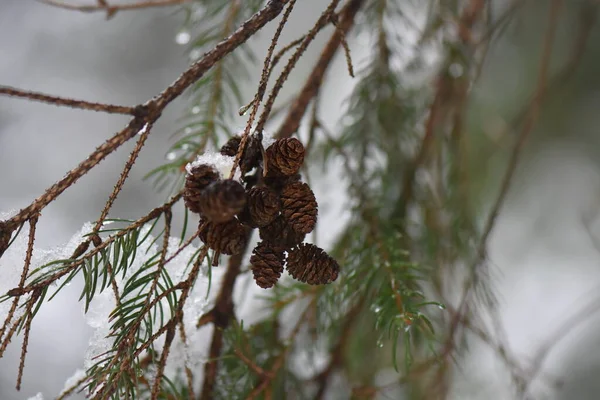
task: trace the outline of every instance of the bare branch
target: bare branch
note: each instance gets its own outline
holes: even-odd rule
[[[38,92],[28,91],[8,86],[0,86],[0,94],[12,97],[26,99],[51,104],[57,106],[63,106],[77,109],[81,109],[114,114],[118,114],[131,115],[135,116],[139,114],[140,110],[135,107],[122,106],[103,103],[90,102],[86,101],[44,94]]]
[[[324,76],[340,45],[343,37],[341,33],[347,34],[352,26],[354,21],[354,17],[365,0],[351,0],[340,12],[338,27],[331,37],[321,54],[310,75],[290,109],[284,121],[275,136],[278,138],[290,137],[297,130],[311,100],[318,93],[319,89],[322,84]]]
[[[37,0],[42,3],[59,8],[89,13],[92,12],[106,12],[107,19],[111,18],[119,11],[127,11],[151,8],[166,7],[188,3],[192,0],[150,0],[133,3],[114,5],[109,5],[107,1],[103,0],[98,0],[98,4],[94,5],[76,5],[54,0]]]

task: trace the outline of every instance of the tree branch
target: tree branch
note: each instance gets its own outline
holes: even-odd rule
[[[44,94],[38,92],[28,91],[8,86],[0,86],[0,94],[12,97],[47,103],[57,106],[63,106],[77,109],[81,109],[114,114],[120,114],[137,116],[140,110],[135,107],[123,106],[102,103],[92,102]]]
[[[17,226],[39,212],[69,187],[123,144],[135,136],[145,124],[153,124],[160,116],[163,110],[186,89],[199,79],[217,62],[246,41],[256,32],[279,14],[288,0],[270,0],[267,5],[244,23],[240,28],[227,38],[222,41],[195,63],[157,97],[137,107],[138,115],[125,128],[109,139],[62,179],[51,187],[31,204],[7,221],[9,227]]]
[[[212,399],[218,370],[218,359],[221,353],[223,342],[223,330],[229,326],[231,318],[234,316],[233,292],[236,280],[241,270],[241,265],[248,246],[249,239],[251,235],[251,230],[247,230],[246,241],[243,251],[236,255],[231,256],[229,260],[228,265],[214,308],[206,315],[211,315],[211,320],[214,326],[210,347],[208,360],[205,364],[204,369],[204,379],[202,389],[200,396],[200,400],[208,400]]]
[[[109,19],[113,17],[118,11],[126,11],[171,6],[183,4],[191,2],[191,0],[156,0],[142,1],[134,3],[115,5],[109,5],[106,0],[97,0],[97,5],[74,5],[54,0],[37,0],[42,3],[59,8],[84,12],[95,12],[102,11],[107,13],[106,18]]]
[[[298,130],[301,121],[308,107],[309,102],[316,96],[323,81],[324,76],[338,49],[342,42],[344,37],[350,30],[354,22],[354,18],[365,0],[351,0],[340,12],[337,28],[323,50],[319,59],[315,65],[310,75],[290,109],[285,119],[275,137],[280,138],[289,137]]]

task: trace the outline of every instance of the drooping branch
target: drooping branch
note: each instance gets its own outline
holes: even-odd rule
[[[310,102],[318,92],[321,85],[322,85],[324,76],[336,53],[343,39],[343,35],[347,35],[353,25],[355,16],[364,2],[364,0],[351,0],[342,10],[338,18],[337,28],[326,45],[312,71],[310,75],[290,109],[276,136],[278,138],[290,137],[297,130]]]
[[[279,14],[288,0],[270,0],[265,7],[249,19],[235,32],[227,38],[216,45],[214,49],[208,52],[179,77],[176,81],[155,98],[137,107],[139,113],[125,128],[109,139],[62,179],[53,185],[43,194],[32,203],[7,221],[8,226],[15,227],[39,212],[69,187],[123,144],[135,136],[142,129],[145,124],[153,124],[160,116],[165,107],[178,97],[190,86],[199,79],[217,62],[245,42],[256,32]]]
[[[165,7],[184,4],[192,1],[190,0],[147,0],[134,3],[111,5],[105,0],[97,0],[97,5],[76,5],[54,0],[37,0],[43,3],[59,8],[83,12],[106,12],[107,19],[111,18],[119,11],[127,11],[151,8]]]
[[[0,94],[16,98],[21,98],[34,101],[42,102],[57,106],[63,106],[76,109],[91,110],[91,111],[102,112],[111,114],[138,115],[142,110],[135,107],[122,106],[103,103],[92,102],[81,100],[49,95],[38,92],[29,91],[8,86],[0,86]]]

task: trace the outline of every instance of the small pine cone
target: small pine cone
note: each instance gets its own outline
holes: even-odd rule
[[[296,182],[301,182],[301,174],[295,174],[290,176],[279,176],[273,177],[269,176],[264,178],[264,182],[268,187],[272,189],[280,194],[284,187],[291,183]]]
[[[250,259],[251,266],[254,278],[258,286],[265,289],[269,288],[275,285],[282,273],[285,259],[285,255],[283,251],[278,249],[273,248],[267,244],[260,242],[255,248]]]
[[[211,165],[203,164],[194,167],[186,177],[185,188],[183,196],[185,205],[189,210],[196,213],[200,213],[200,205],[201,193],[206,187],[220,178],[219,174]]]
[[[209,247],[214,250],[223,254],[230,255],[241,253],[244,249],[246,238],[246,229],[235,218],[224,223],[214,223],[201,218],[199,226],[200,230],[199,235],[200,239]]]
[[[222,146],[220,150],[221,154],[226,156],[235,157],[238,151],[240,142],[241,142],[241,137],[237,135],[230,138],[227,143]]]
[[[200,213],[212,222],[221,223],[232,219],[237,214],[243,210],[246,203],[246,193],[244,187],[238,182],[230,179],[217,181],[211,184],[202,191],[201,197],[199,203]]]
[[[247,192],[247,203],[244,212],[244,222],[247,222],[249,226],[254,228],[259,227],[263,227],[271,223],[278,215],[281,208],[280,199],[278,195],[272,190],[266,187],[254,187]]]
[[[268,225],[259,229],[260,238],[265,242],[269,243],[272,247],[283,250],[289,249],[303,242],[305,234],[295,231],[287,221],[280,215]]]
[[[267,165],[267,176],[278,176],[282,175],[289,176],[294,175],[298,172],[304,161],[305,150],[301,142],[295,138],[286,138],[282,139],[279,139],[266,149]]]
[[[244,153],[240,161],[240,168],[243,176],[254,168],[258,167],[259,163],[262,158],[261,143],[255,135],[249,135],[246,142]],[[229,139],[229,140],[220,150],[221,154],[228,156],[235,157],[238,153],[242,138],[237,135]]]
[[[288,253],[287,263],[286,267],[291,276],[298,280],[312,285],[325,284],[331,283],[337,279],[340,269],[339,264],[322,249],[312,244],[302,244]]]
[[[293,229],[304,234],[309,233],[314,229],[317,219],[317,215],[318,211],[316,199],[311,189],[306,183],[294,182],[286,186],[281,193],[282,213]]]

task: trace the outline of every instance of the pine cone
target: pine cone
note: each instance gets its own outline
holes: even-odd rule
[[[285,259],[285,255],[283,251],[274,249],[267,244],[260,242],[256,246],[250,259],[251,266],[254,278],[258,286],[265,289],[272,287],[279,279],[283,271],[283,267]]]
[[[316,199],[311,189],[306,183],[294,182],[286,186],[281,192],[282,214],[287,220],[294,230],[305,234],[310,232],[314,229],[317,219],[318,212]]]
[[[303,244],[293,249],[288,253],[287,264],[287,269],[291,276],[300,281],[313,285],[330,283],[336,280],[340,269],[338,263],[322,249],[312,244]]]
[[[254,228],[259,227],[263,227],[269,224],[278,216],[281,207],[279,195],[272,190],[266,187],[254,187],[247,192],[247,203],[243,213],[242,214],[243,222]]]
[[[185,205],[189,210],[196,213],[200,213],[200,205],[201,193],[206,187],[220,178],[219,173],[211,165],[203,164],[194,167],[186,177],[185,188],[183,196]]]
[[[240,168],[243,176],[254,168],[258,167],[259,163],[262,158],[261,143],[255,135],[249,135],[245,147],[244,153],[240,161]],[[238,135],[236,135],[229,139],[227,143],[223,145],[220,151],[223,155],[234,157],[237,155],[242,138]]]
[[[283,217],[280,215],[274,219],[272,223],[259,229],[260,238],[265,242],[270,244],[273,247],[279,250],[286,250],[300,244],[305,239],[305,234],[301,233],[295,231]]]
[[[238,182],[230,179],[217,181],[211,184],[202,191],[201,197],[199,203],[200,213],[212,222],[221,223],[232,219],[237,214],[243,210],[246,203],[246,195],[244,187]]]
[[[292,138],[285,138],[283,139],[279,139],[266,149],[266,154],[268,165],[267,172],[267,176],[279,176],[281,175],[288,176],[296,174],[299,170],[303,163],[305,151],[303,145],[298,139]]]
[[[264,178],[264,183],[270,188],[279,193],[283,190],[284,187],[291,183],[296,182],[301,182],[301,174],[295,174],[290,176],[279,176],[273,177],[269,176]]]
[[[222,146],[220,150],[221,154],[226,156],[235,157],[238,151],[239,145],[241,141],[241,137],[237,135],[230,138],[227,143]]]
[[[200,239],[208,246],[212,249],[220,253],[228,255],[238,254],[243,251],[246,239],[246,229],[235,218],[224,223],[216,223],[201,219],[199,226],[200,230],[199,235]],[[206,226],[202,227],[206,222]]]

